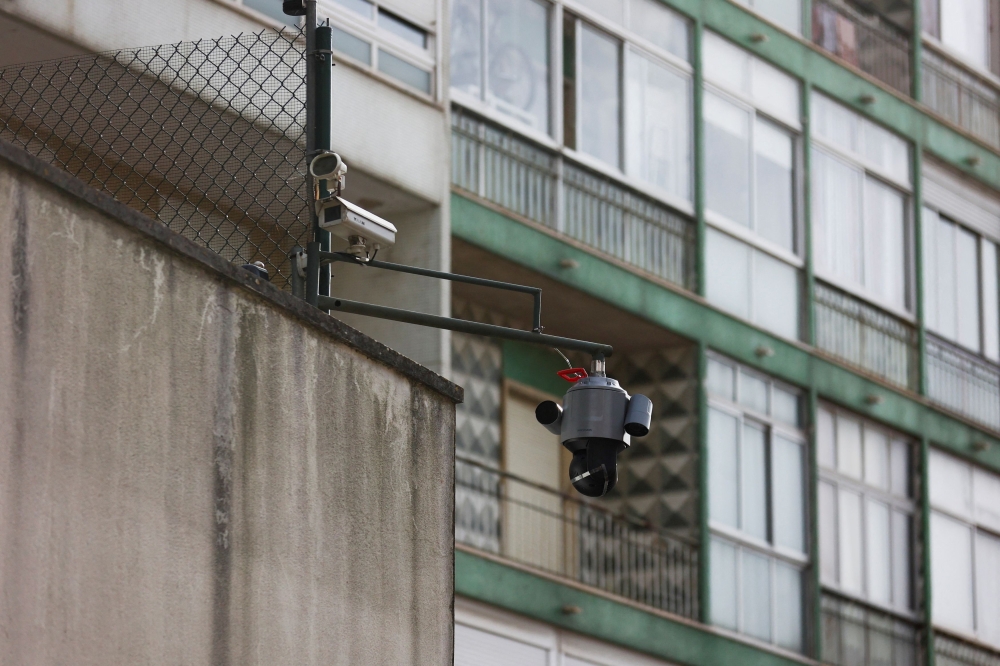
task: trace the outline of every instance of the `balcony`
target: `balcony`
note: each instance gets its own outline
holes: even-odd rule
[[[613,513],[594,502],[584,501],[496,470],[469,459],[459,459],[456,463],[456,542],[654,608],[692,619],[698,620],[698,550],[696,546],[652,529],[646,525]]]
[[[980,357],[932,335],[927,335],[927,379],[928,397],[933,401],[972,420],[1000,431],[1000,367]]]
[[[831,54],[877,79],[892,88],[908,96],[911,92],[910,38],[908,32],[882,16],[868,12],[846,2],[815,0],[813,4],[813,42]]]
[[[815,309],[816,347],[848,363],[894,384],[914,391],[918,389],[919,352],[917,331],[913,325],[818,280],[815,287]]]
[[[589,169],[512,132],[459,108],[452,113],[452,183],[455,188],[497,205],[519,216],[545,226],[595,250],[688,290],[694,287],[696,228],[694,222],[650,197]]]
[[[1000,88],[994,80],[984,75],[976,73],[938,51],[931,44],[925,44],[922,57],[922,88],[924,104],[940,116],[965,130],[995,149],[1000,149]]]
[[[823,662],[840,665],[872,665],[911,666],[922,663],[921,634],[915,623],[824,592],[821,601]]]
[[[1000,653],[964,641],[959,639],[936,632],[934,647],[936,666],[1000,666]]]

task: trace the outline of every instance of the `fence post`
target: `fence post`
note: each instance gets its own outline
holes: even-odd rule
[[[314,91],[315,99],[315,151],[323,151],[332,149],[332,132],[331,128],[332,94],[332,28],[328,25],[316,27],[315,36],[316,51],[314,55],[316,74]],[[330,296],[331,266],[321,268],[319,279],[319,295]],[[320,244],[322,251],[331,251],[332,233],[316,228],[316,239]],[[329,181],[320,181],[320,194],[323,198],[329,195]]]

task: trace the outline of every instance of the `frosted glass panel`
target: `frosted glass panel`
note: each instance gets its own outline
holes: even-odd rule
[[[974,497],[975,507],[975,518],[978,523],[991,529],[1000,532],[1000,476],[975,467],[973,474]]]
[[[868,500],[866,504],[866,559],[868,598],[880,603],[887,604],[891,602],[892,587],[891,570],[891,533],[889,508],[884,504]]]
[[[737,418],[711,408],[708,423],[710,515],[712,520],[735,528],[739,527],[739,519],[738,488],[739,488],[737,448]]]
[[[705,31],[702,44],[704,73],[705,79],[735,92],[750,93],[750,55],[714,33]]]
[[[714,538],[711,542],[710,557],[711,577],[710,586],[710,593],[712,620],[713,624],[735,630],[737,629],[737,600],[736,549],[728,543]]]
[[[581,71],[578,78],[580,87],[580,126],[578,132],[578,143],[581,150],[615,167],[620,166],[620,142],[619,138],[620,118],[620,65],[620,42],[584,24],[579,32]]]
[[[707,359],[707,379],[708,391],[713,394],[723,397],[728,400],[734,400],[734,393],[735,369],[731,366],[711,358]]]
[[[780,437],[775,436],[772,449],[773,471],[774,540],[776,545],[793,549],[801,552],[805,552],[803,470],[803,446]]]
[[[931,325],[932,329],[949,339],[955,340],[957,336],[957,310],[955,298],[957,268],[955,259],[957,226],[938,217],[933,221],[936,229],[934,246],[936,250],[935,265],[936,292],[935,319]]]
[[[910,176],[909,148],[906,141],[886,130],[863,119],[862,129],[865,157],[883,171],[900,181],[910,183]]]
[[[626,170],[629,174],[654,185],[673,195],[685,200],[691,200],[691,85],[686,77],[633,51],[628,59],[627,74]]]
[[[839,547],[838,551],[840,584],[843,589],[850,592],[859,593],[863,592],[862,543],[862,533],[861,498],[858,494],[840,489],[838,498]]]
[[[766,439],[764,430],[747,424],[744,428],[744,434],[741,460],[742,474],[741,494],[743,514],[742,530],[759,540],[767,540],[767,500]]]
[[[821,482],[818,489],[819,515],[820,558],[821,578],[824,583],[836,585],[838,580],[837,551],[837,534],[838,528],[836,514],[836,488],[829,483]]]
[[[486,63],[487,85],[486,101],[500,112],[511,116],[531,127],[543,132],[549,131],[549,29],[547,5],[533,0],[505,0],[501,2],[488,2],[486,31],[488,36]],[[616,93],[611,103],[617,105],[618,97]]]
[[[988,68],[988,35],[989,19],[987,11],[987,0],[942,0],[939,7],[940,15],[941,41],[972,64],[984,69]]]
[[[932,449],[929,459],[929,469],[930,501],[932,505],[952,512],[961,516],[972,517],[971,470],[970,465]]]
[[[932,609],[935,622],[961,631],[972,632],[973,625],[972,531],[960,523],[935,512],[931,514],[931,573],[933,584]]]
[[[707,93],[704,97],[706,181],[706,206],[711,210],[741,225],[750,226],[750,176],[751,172],[750,151],[750,113],[714,94]]]
[[[1000,308],[1000,292],[998,288],[997,245],[981,238],[982,295],[983,307],[982,315],[983,321],[983,352],[986,357],[995,361],[1000,359]]]
[[[940,289],[938,271],[938,244],[937,237],[940,220],[936,212],[928,208],[923,208],[921,217],[923,240],[922,248],[923,262],[923,283],[924,317],[928,328],[932,330],[939,330],[939,313]]]
[[[799,339],[799,296],[798,273],[795,268],[762,252],[754,252],[753,312],[753,321],[761,326],[787,338]]]
[[[895,440],[891,445],[890,475],[891,479],[891,490],[893,494],[903,497],[910,497],[910,480],[909,469],[910,445],[903,441]]]
[[[796,651],[802,651],[802,602],[801,573],[792,567],[779,563],[775,566],[775,597],[776,601],[775,632],[775,641],[779,646]]]
[[[455,628],[455,649],[454,662],[455,666],[537,666],[548,666],[549,650],[506,637],[456,623]]]
[[[624,12],[625,0],[576,0],[582,5],[596,12],[618,24],[623,24],[624,20]]]
[[[833,413],[821,407],[817,413],[817,429],[816,434],[818,457],[819,465],[828,469],[836,469],[835,417]]]
[[[892,566],[891,570],[893,595],[893,604],[899,608],[908,609],[912,607],[910,574],[911,566],[911,520],[909,516],[895,510],[892,515]]]
[[[979,352],[980,346],[979,312],[978,249],[976,235],[958,227],[956,239],[956,291],[954,295],[957,308],[957,342],[969,349]]]
[[[742,550],[742,578],[741,582],[743,609],[743,632],[769,642],[771,638],[771,596],[770,563],[768,558],[755,554],[747,550]]]
[[[980,638],[986,642],[1000,647],[1000,539],[981,532],[976,535],[976,574],[977,632]]]
[[[905,234],[905,202],[903,194],[868,177],[865,183],[865,230],[864,247],[865,251],[864,286],[888,303],[902,309],[906,307],[905,280],[906,239]]]
[[[793,127],[798,127],[800,123],[800,88],[796,79],[776,68],[757,58],[751,58],[751,81],[752,95],[755,105],[772,115],[786,122]]]
[[[783,390],[777,387],[773,387],[772,392],[772,413],[774,418],[785,423],[797,426],[799,423],[799,400],[797,395]]]
[[[755,123],[754,144],[755,148],[756,188],[755,198],[756,202],[755,228],[762,237],[790,251],[794,251],[793,209],[794,205],[793,184],[793,141],[791,136],[771,124],[758,119]]]
[[[858,479],[862,478],[863,461],[862,456],[862,427],[859,421],[841,416],[837,417],[837,440],[838,470],[845,475]]]
[[[848,152],[857,152],[859,143],[860,127],[860,119],[858,115],[820,94],[813,93],[811,100],[811,115],[813,131],[819,136],[841,149]]]
[[[333,49],[367,65],[371,64],[371,44],[359,38],[334,26],[331,26],[331,41]]]
[[[690,56],[689,51],[688,25],[683,19],[669,10],[659,0],[631,0],[629,23],[632,31],[659,47],[685,60],[689,60]]]
[[[814,251],[818,269],[840,279],[862,285],[862,264],[860,250],[862,246],[861,186],[862,174],[859,170],[824,153],[820,150],[813,150],[813,170],[812,204],[814,229],[813,236]]]
[[[865,481],[871,485],[884,490],[889,490],[889,445],[887,437],[882,431],[866,427],[864,437],[864,468]]]
[[[768,386],[765,381],[755,376],[741,371],[739,378],[740,403],[750,409],[765,414],[768,412]]]
[[[727,235],[711,229],[706,229],[706,296],[709,301],[722,309],[745,319],[750,319],[750,304],[749,247]]]

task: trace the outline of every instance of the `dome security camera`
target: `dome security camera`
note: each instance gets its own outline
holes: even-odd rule
[[[559,436],[561,442],[573,455],[569,468],[569,476],[572,484],[581,494],[592,497],[602,497],[614,488],[617,482],[617,456],[630,446],[630,437],[644,437],[649,431],[652,413],[652,402],[644,395],[629,396],[616,380],[604,376],[603,368],[593,376],[587,376],[575,382],[565,395],[563,408],[553,401],[541,402],[536,409],[536,420],[548,430]]]

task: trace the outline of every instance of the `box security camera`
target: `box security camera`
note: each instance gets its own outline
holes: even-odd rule
[[[366,255],[372,251],[389,247],[394,244],[397,230],[394,225],[380,217],[338,196],[317,202],[319,226],[336,236],[347,240],[351,245],[348,251],[359,256]]]

